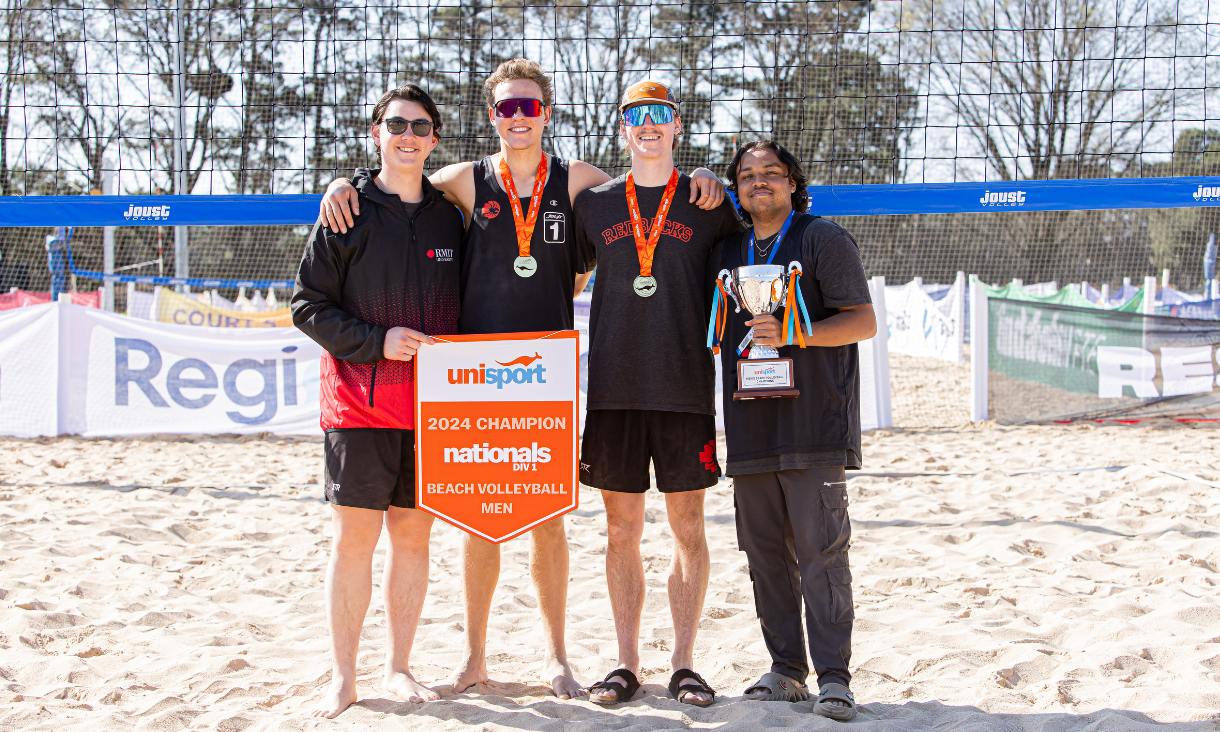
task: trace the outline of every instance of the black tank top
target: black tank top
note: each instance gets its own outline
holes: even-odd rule
[[[548,175],[531,244],[531,254],[537,261],[537,271],[528,279],[517,276],[513,264],[518,252],[513,215],[507,195],[500,186],[498,168],[490,156],[474,164],[475,199],[472,219],[465,238],[462,263],[462,301],[459,322],[460,333],[500,333],[573,329],[573,291],[578,262],[571,224],[572,210],[568,189],[568,162],[553,156],[549,156]],[[528,216],[530,190],[519,191],[528,194],[521,200],[522,214]]]

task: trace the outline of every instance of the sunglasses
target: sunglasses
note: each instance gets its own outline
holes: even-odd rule
[[[535,118],[541,116],[543,112],[543,101],[532,98],[508,98],[497,102],[493,105],[496,111],[496,116],[503,118],[512,118],[519,112],[526,118]]]
[[[645,118],[651,118],[653,124],[661,125],[673,122],[675,117],[673,108],[664,104],[656,103],[652,104],[645,104],[628,108],[622,112],[623,121],[628,126],[641,126],[645,124]]]
[[[409,120],[399,117],[393,117],[382,120],[389,134],[398,135],[405,133],[409,127],[413,135],[420,137],[427,137],[433,132],[433,122],[426,119],[419,119]]]

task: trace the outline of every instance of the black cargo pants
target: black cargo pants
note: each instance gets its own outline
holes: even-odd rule
[[[809,672],[801,621],[802,600],[804,605],[809,655],[820,685],[833,682],[850,685],[849,665],[854,612],[848,554],[851,533],[844,468],[814,468],[734,476],[734,497],[739,547],[745,552],[765,642],[773,661],[771,670],[804,682]]]

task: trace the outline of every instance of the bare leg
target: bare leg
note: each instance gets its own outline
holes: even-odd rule
[[[606,567],[609,592],[618,644],[618,668],[626,668],[638,676],[640,671],[639,650],[639,632],[645,597],[645,579],[640,547],[644,525],[644,494],[625,493],[602,490],[601,494],[605,505],[608,529]],[[603,704],[618,701],[615,691],[590,693]]]
[[[500,546],[467,533],[464,543],[464,573],[467,655],[462,667],[456,672],[451,682],[455,693],[463,692],[475,685],[489,680],[486,665],[486,639],[490,610],[500,571]]]
[[[675,553],[668,584],[669,601],[675,634],[674,650],[671,658],[673,671],[684,668],[693,670],[693,649],[707,589],[710,560],[704,525],[704,507],[705,489],[685,492],[666,494],[667,516],[675,543]],[[712,698],[705,693],[689,692],[687,697],[693,703],[708,703]]]
[[[355,684],[357,657],[361,628],[370,602],[372,583],[372,557],[381,529],[383,515],[381,511],[332,505],[332,527],[334,534],[326,579],[327,611],[331,642],[332,670],[330,683],[322,699],[313,710],[314,717],[334,718],[357,700]]]
[[[564,519],[560,517],[535,528],[531,533],[530,571],[538,596],[544,629],[547,635],[547,654],[543,669],[544,679],[548,680],[555,695],[562,699],[584,696],[588,693],[575,678],[567,657],[565,632],[567,589],[569,577],[569,552]]]
[[[410,670],[410,655],[428,587],[429,569],[429,540],[433,517],[422,511],[391,506],[386,513],[385,522],[390,537],[390,545],[385,566],[384,588],[387,617],[387,658],[384,681],[386,691],[392,696],[404,701],[417,702],[431,701],[440,698],[435,692],[416,681]]]

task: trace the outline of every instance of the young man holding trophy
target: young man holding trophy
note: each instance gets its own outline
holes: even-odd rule
[[[809,697],[804,684],[809,671],[801,623],[803,598],[809,643],[808,654],[819,680],[815,713],[844,722],[856,715],[848,668],[854,612],[847,550],[850,538],[845,470],[861,468],[857,342],[872,337],[877,329],[857,242],[841,226],[808,214],[807,180],[795,157],[778,143],[768,140],[747,143],[735,155],[728,176],[750,230],[722,241],[723,268],[717,280],[707,344],[715,350],[723,339],[724,416],[728,451],[726,473],[733,477],[739,546],[746,553],[765,642],[772,658],[771,670],[745,692],[748,698],[797,702]]]

